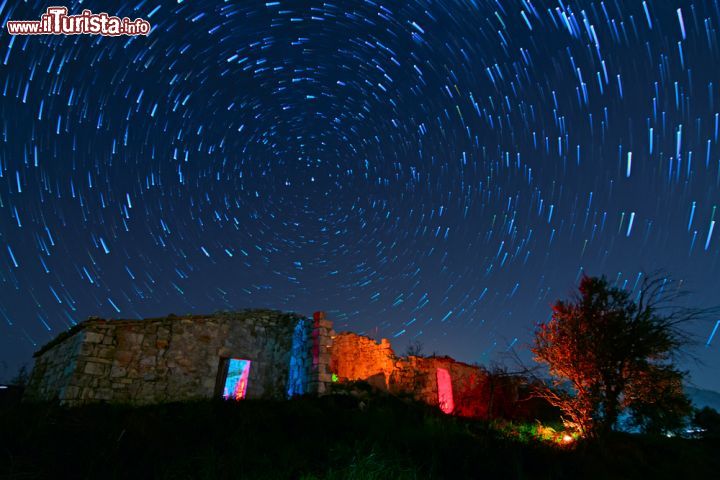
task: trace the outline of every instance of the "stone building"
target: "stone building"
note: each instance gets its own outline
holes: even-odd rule
[[[105,320],[92,318],[62,334],[39,350],[25,397],[32,401],[57,400],[68,406],[97,401],[144,404],[217,397],[230,399],[259,398],[281,399],[303,394],[324,394],[331,390],[335,382],[365,381],[375,388],[392,394],[409,396],[439,408],[446,413],[472,417],[487,417],[494,398],[493,383],[485,370],[445,357],[397,356],[386,338],[379,343],[367,337],[348,332],[335,334],[332,323],[319,311],[310,319],[290,313],[267,310],[249,310],[240,312],[135,320]],[[511,389],[503,388],[504,397],[517,396]]]
[[[25,396],[30,400],[59,400],[62,404],[73,405],[95,401],[121,402],[143,404],[216,397],[237,398],[280,398],[307,393],[323,393],[331,378],[326,365],[329,361],[327,346],[331,339],[331,323],[318,313],[313,320],[293,314],[267,310],[248,310],[242,312],[135,320],[106,320],[91,318],[62,334],[35,353],[35,363]]]

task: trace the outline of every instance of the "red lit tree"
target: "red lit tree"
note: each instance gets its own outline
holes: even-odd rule
[[[600,278],[584,276],[581,281],[578,294],[569,301],[559,301],[554,305],[552,319],[538,328],[532,350],[536,361],[546,366],[552,378],[549,386],[541,391],[541,395],[562,411],[567,425],[590,438],[603,436],[613,429],[621,412],[630,407],[635,420],[641,424],[648,418],[670,405],[676,406],[676,415],[687,413],[682,407],[687,402],[681,388],[682,373],[675,368],[672,361],[674,353],[688,340],[681,328],[682,324],[703,315],[702,311],[675,307],[677,295],[666,279],[655,277],[643,282],[635,299],[630,298],[630,292],[610,285],[604,277]]]

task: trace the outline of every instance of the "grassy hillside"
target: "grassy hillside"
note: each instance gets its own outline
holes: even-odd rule
[[[193,478],[306,479],[410,479],[517,478],[528,479],[581,478],[676,478],[691,474],[695,478],[714,478],[720,468],[719,443],[710,441],[619,436],[603,448],[581,445],[563,447],[506,434],[486,423],[467,421],[442,415],[434,409],[388,397],[358,399],[347,394],[318,398],[304,398],[286,402],[246,401],[236,403],[213,401],[136,408],[100,405],[69,409],[48,405],[17,405],[0,408],[0,478],[152,478],[175,479]]]

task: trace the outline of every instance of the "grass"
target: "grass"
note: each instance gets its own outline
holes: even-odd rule
[[[507,424],[503,426],[445,416],[432,408],[387,397],[358,399],[349,395],[336,395],[320,398],[302,398],[284,402],[262,401],[225,402],[216,401],[170,404],[136,408],[116,405],[92,405],[71,409],[50,405],[17,405],[0,408],[0,478],[159,479],[218,479],[231,478],[266,479],[416,479],[515,478],[519,479],[594,478],[674,478],[691,475],[695,478],[714,478],[719,470],[718,441],[618,436],[602,448],[580,444],[573,450],[537,440],[537,427]]]

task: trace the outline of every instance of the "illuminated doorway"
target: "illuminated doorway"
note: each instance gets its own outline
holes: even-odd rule
[[[452,382],[450,374],[445,368],[438,368],[436,372],[437,377],[438,395],[438,401],[439,407],[445,414],[451,414],[455,408],[454,403],[452,387]]]
[[[222,397],[227,400],[241,400],[245,398],[247,390],[251,361],[244,359],[229,358],[231,359],[225,359],[221,362],[222,382]]]

